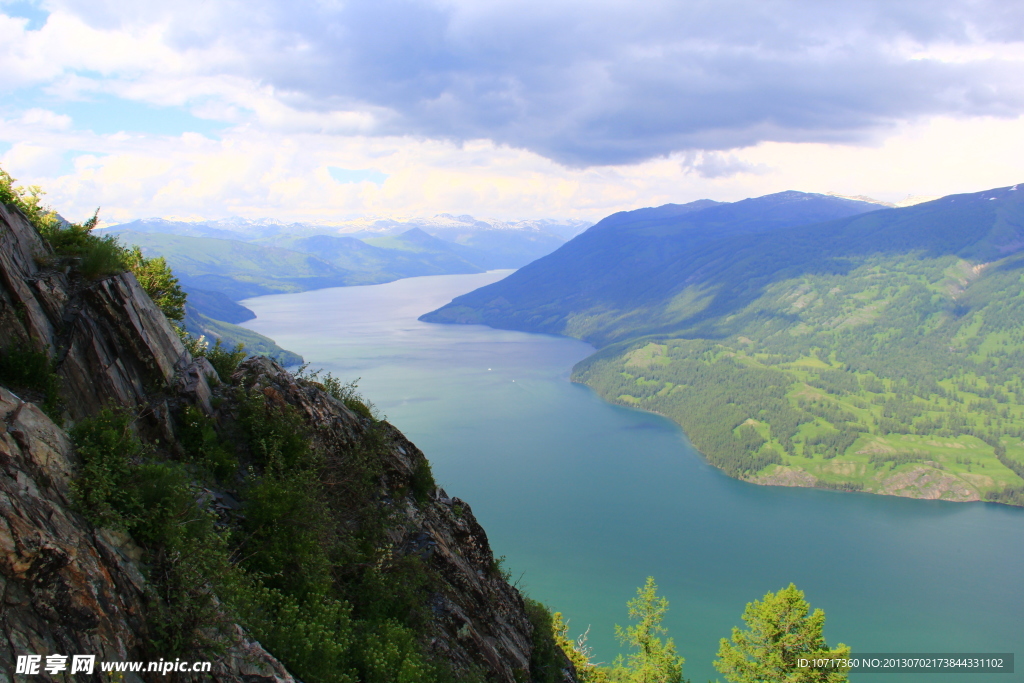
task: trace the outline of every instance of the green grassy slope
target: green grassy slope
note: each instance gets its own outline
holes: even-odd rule
[[[611,346],[578,365],[573,375],[611,401],[663,413],[681,424],[696,447],[728,474],[761,483],[811,486],[953,500],[982,499],[1024,505],[1024,254],[1017,254],[1024,231],[1024,204],[1014,191],[1001,191],[949,198],[903,214],[874,214],[850,222],[800,230],[773,250],[765,242],[741,248],[698,288],[714,282],[714,293],[700,310],[690,316],[685,333],[651,336]]]
[[[211,344],[219,338],[223,345],[230,349],[241,343],[248,355],[261,355],[269,357],[286,366],[300,365],[304,360],[301,356],[291,351],[281,348],[272,339],[248,329],[229,323],[208,317],[190,305],[186,309],[184,328],[195,337],[204,336]]]

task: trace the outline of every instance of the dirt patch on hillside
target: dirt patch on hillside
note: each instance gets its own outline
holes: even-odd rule
[[[958,501],[976,501],[981,499],[976,488],[959,477],[928,467],[921,466],[893,474],[882,481],[877,493],[924,499],[940,499]]]

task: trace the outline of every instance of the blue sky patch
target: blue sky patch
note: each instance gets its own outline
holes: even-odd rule
[[[389,176],[389,175],[373,169],[354,170],[331,166],[328,169],[332,179],[340,183],[347,184],[368,181],[381,186]]]
[[[110,134],[119,132],[177,136],[189,131],[209,136],[217,135],[229,125],[223,122],[199,118],[180,107],[161,107],[101,94],[87,101],[62,103],[53,107],[56,112],[72,116],[74,129],[91,130],[98,134]]]
[[[49,14],[39,6],[39,3],[29,0],[15,0],[0,3],[0,13],[4,14],[11,17],[28,19],[27,30],[39,30],[45,24]]]

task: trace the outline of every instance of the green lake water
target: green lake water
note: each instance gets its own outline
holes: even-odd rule
[[[614,624],[627,625],[625,603],[649,574],[672,604],[666,623],[685,661],[684,675],[696,683],[720,677],[711,665],[721,639],[737,626],[746,603],[794,582],[825,615],[828,643],[843,642],[864,653],[1024,652],[1024,509],[981,503],[962,504],[805,489],[755,486],[728,478],[702,460],[675,424],[659,416],[607,404],[585,387],[568,382],[570,368],[594,350],[579,340],[469,326],[423,324],[415,318],[461,294],[507,275],[502,273],[414,278],[381,285],[330,289],[245,300],[258,317],[245,324],[344,380],[361,377],[360,390],[430,458],[437,481],[450,493],[468,502],[521,587],[570,618],[573,635],[590,625],[590,642],[600,660],[610,661],[619,650],[613,635]],[[1019,674],[859,674],[850,680],[872,683],[895,681],[1021,681]]]

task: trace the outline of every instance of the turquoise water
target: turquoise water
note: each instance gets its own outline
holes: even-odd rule
[[[416,278],[383,285],[330,289],[244,301],[259,317],[245,324],[345,380],[361,376],[360,389],[429,456],[439,484],[468,502],[487,531],[496,555],[507,555],[507,565],[528,593],[570,617],[573,635],[591,625],[590,640],[600,660],[610,661],[618,651],[612,625],[626,625],[625,603],[650,574],[672,605],[666,622],[686,663],[683,674],[697,683],[720,677],[711,666],[720,640],[738,625],[746,603],[794,582],[827,615],[826,636],[830,643],[845,642],[861,652],[1015,652],[1024,656],[1024,510],[988,504],[960,504],[814,490],[756,486],[730,479],[705,463],[675,424],[658,416],[606,404],[585,387],[568,382],[571,366],[594,350],[572,339],[467,326],[421,324],[415,318],[458,295],[503,277],[508,272]],[[1018,675],[856,675],[852,680],[874,683],[893,681],[1020,681]]]

